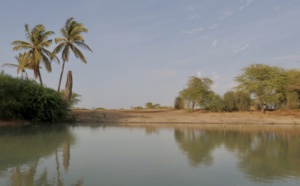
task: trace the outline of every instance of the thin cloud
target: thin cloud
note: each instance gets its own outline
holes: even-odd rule
[[[177,60],[172,63],[176,64],[186,64],[187,62],[187,60],[185,59],[181,60]]]
[[[218,43],[218,40],[214,40],[212,44],[212,47],[216,47]]]
[[[230,10],[225,10],[225,11],[221,13],[220,19],[224,19],[232,15],[234,12]]]
[[[281,9],[280,7],[275,7],[274,10],[277,11]]]
[[[214,29],[218,27],[218,24],[216,23],[214,24],[213,25],[208,28],[210,29]]]
[[[203,31],[204,29],[200,27],[201,28],[196,28],[189,30],[182,31],[184,32],[182,33],[188,34],[192,34]]]
[[[187,10],[192,11],[192,10],[196,10],[196,7],[192,6],[187,7]]]
[[[249,44],[245,44],[245,45],[234,48],[233,51],[235,53],[239,53],[244,52],[251,46]]]
[[[273,58],[274,59],[271,59],[272,62],[279,63],[284,63],[282,64],[293,62],[300,62],[300,55],[289,54],[289,55],[282,56]]]
[[[251,4],[254,0],[246,0],[246,4],[242,5],[240,8],[240,10],[242,10]]]
[[[190,20],[199,19],[203,16],[199,14],[195,14],[193,15],[189,18]]]

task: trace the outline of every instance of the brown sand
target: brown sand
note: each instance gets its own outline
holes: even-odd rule
[[[184,110],[149,110],[143,109],[145,110],[74,110],[70,113],[76,118],[76,122],[82,124],[87,123],[108,123],[131,124],[199,124],[287,124],[300,125],[300,110],[278,111],[270,111],[263,114],[263,113],[257,111],[253,112],[243,112],[221,113],[213,113],[198,111],[190,113]]]
[[[262,125],[260,124],[273,125],[300,125],[300,110],[274,111],[269,111],[264,114],[258,111],[244,112],[220,113],[213,113],[198,111],[190,113],[184,110],[154,110],[150,109],[148,110],[145,109],[141,110],[72,110],[69,115],[72,116],[76,119],[76,123],[83,125],[98,124],[110,124],[133,125],[157,124],[158,125],[185,125],[183,126],[191,125],[195,126],[195,124],[203,126],[205,125],[218,124],[255,124]],[[0,126],[10,126],[25,125],[29,122],[23,121],[0,121]]]

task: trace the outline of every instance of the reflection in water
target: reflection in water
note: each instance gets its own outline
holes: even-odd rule
[[[269,127],[252,128],[254,127],[222,128],[213,127],[207,128],[156,128],[152,126],[144,127],[120,127],[116,126],[100,127],[78,127],[70,128],[66,126],[28,126],[15,128],[0,128],[0,185],[30,186],[35,185],[102,185],[125,185],[136,186],[171,185],[175,186],[190,185],[262,185],[268,184],[283,185],[287,181],[293,185],[299,185],[300,179],[300,131],[298,127],[289,129]]]
[[[211,150],[212,152],[216,147],[220,145],[221,141],[221,140],[217,139],[215,135],[211,135],[208,131],[196,130],[175,130],[175,138],[178,143],[180,148],[185,152],[187,152],[188,159],[189,159],[192,165],[197,166],[202,164],[207,165],[211,165],[213,162],[213,158],[211,154]]]
[[[243,172],[251,179],[257,181],[267,181],[287,178],[292,176],[296,177],[300,177],[300,132],[297,128],[286,131],[284,129],[272,130],[267,130],[261,129],[245,131],[245,130],[229,130],[224,129],[220,130],[216,129],[175,129],[174,136],[181,150],[187,153],[188,158],[193,165],[197,166],[202,164],[209,165],[213,163],[212,151],[221,145],[223,145],[227,150],[236,154],[238,158],[238,168]]]
[[[70,147],[75,141],[74,137],[68,130],[66,126],[61,125],[59,126],[28,126],[13,128],[1,128],[0,133],[0,147],[1,151],[0,156],[0,177],[2,172],[9,172],[10,176],[11,185],[19,186],[44,185],[64,185],[60,175],[60,164],[58,154],[58,149],[62,147],[63,165],[65,170],[68,170],[70,158]],[[37,167],[41,158],[52,155],[54,152],[56,157],[55,160],[57,174],[56,179],[49,178],[47,168],[40,172],[37,171]],[[75,182],[75,185],[82,185],[83,181],[81,179]]]

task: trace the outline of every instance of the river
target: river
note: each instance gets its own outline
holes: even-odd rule
[[[0,128],[0,185],[30,186],[35,185],[72,185],[79,186],[83,185],[116,186],[194,186],[203,185],[207,186],[270,185],[300,185],[300,131],[299,127],[280,128],[276,127],[257,127],[239,126],[232,128],[222,126],[214,127],[161,127],[147,126],[143,127],[115,126],[72,126],[60,125],[58,126],[31,126]]]

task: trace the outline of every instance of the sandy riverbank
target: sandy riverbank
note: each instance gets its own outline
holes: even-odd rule
[[[280,111],[271,111],[264,114],[260,112],[244,112],[222,113],[211,113],[200,111],[190,113],[184,110],[73,110],[70,114],[76,118],[76,122],[81,124],[96,123],[108,123],[131,124],[137,123],[142,124],[201,124],[287,124],[300,125],[300,110]]]
[[[148,110],[144,109],[142,110],[73,110],[70,112],[70,116],[75,118],[76,122],[81,125],[98,124],[110,124],[133,125],[155,124],[164,125],[186,125],[193,124],[191,125],[228,124],[258,124],[281,125],[300,125],[300,110],[276,111],[269,111],[264,114],[258,111],[244,112],[220,113],[213,113],[198,111],[191,113],[184,110]],[[29,124],[27,121],[0,121],[0,126],[17,126]]]

